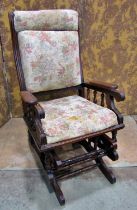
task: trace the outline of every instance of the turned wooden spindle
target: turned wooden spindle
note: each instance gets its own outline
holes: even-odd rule
[[[104,106],[104,93],[101,93],[101,106],[105,107]]]
[[[97,103],[97,91],[95,89],[93,92],[94,98],[93,96],[93,101],[96,105]]]
[[[90,90],[91,89],[87,88],[87,100],[91,101],[90,100]]]

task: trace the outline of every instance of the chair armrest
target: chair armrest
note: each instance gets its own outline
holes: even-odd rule
[[[85,83],[91,85],[92,85],[92,86],[105,89],[108,90],[113,90],[118,88],[118,85],[117,84],[113,84],[105,82],[97,81],[92,81]]]
[[[28,91],[21,91],[21,97],[24,103],[28,104],[29,105],[33,105],[33,109],[36,114],[36,116],[40,119],[45,118],[45,112],[43,108],[42,108],[38,102],[37,98],[30,92]]]
[[[125,99],[125,95],[124,92],[117,90],[118,86],[119,85],[107,83],[103,82],[104,83],[97,81],[92,81],[90,82],[84,83],[84,87],[88,87],[87,88],[102,92],[108,94],[112,96],[116,99],[117,102],[122,101]]]
[[[38,100],[37,99],[31,92],[27,91],[21,91],[21,97],[23,101],[23,102],[28,104],[33,105],[37,104]]]

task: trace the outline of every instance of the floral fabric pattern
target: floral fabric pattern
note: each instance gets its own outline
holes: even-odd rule
[[[78,14],[76,11],[72,10],[65,10],[57,9],[55,10],[48,10],[30,11],[15,11],[14,14],[14,21],[15,29],[17,32],[27,30],[47,30],[45,31],[52,30],[70,30],[68,31],[78,30]]]
[[[81,83],[80,65],[79,56],[79,50],[78,31],[22,31],[18,33],[19,48],[21,56],[21,60],[27,89],[32,92],[36,92],[63,88],[77,85]]]
[[[70,96],[58,99],[55,99],[50,101],[40,102],[40,105],[44,108],[45,112],[45,117],[42,121],[42,125],[45,132],[47,136],[47,143],[53,143],[67,139],[99,131],[110,127],[118,124],[117,119],[117,117],[114,112],[108,109],[95,104],[79,96],[73,95],[75,96]]]

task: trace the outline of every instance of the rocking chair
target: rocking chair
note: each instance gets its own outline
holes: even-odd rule
[[[117,147],[117,140],[116,136],[118,130],[124,128],[123,117],[116,108],[114,102],[114,98],[117,102],[125,100],[124,93],[119,91],[117,84],[110,84],[96,81],[84,82],[81,66],[79,43],[78,14],[75,10],[42,10],[40,11],[15,11],[10,13],[9,16],[12,38],[14,56],[22,101],[24,113],[24,119],[28,128],[29,140],[35,149],[40,159],[47,174],[50,183],[54,190],[58,200],[62,206],[65,202],[65,198],[58,184],[58,180],[69,177],[93,168],[97,166],[102,172],[111,184],[116,183],[116,179],[111,170],[107,167],[102,158],[107,155],[113,161],[118,160]],[[60,158],[56,151],[64,145],[72,144],[74,149],[78,146],[84,149],[84,153],[64,160]],[[73,95],[47,100],[38,100],[39,95],[47,96],[48,95],[57,94],[59,95],[67,90],[73,91]],[[113,135],[111,137],[106,134],[109,132]],[[78,164],[81,166],[77,169]]]

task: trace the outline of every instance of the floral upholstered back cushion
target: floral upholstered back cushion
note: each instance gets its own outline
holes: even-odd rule
[[[57,89],[73,86],[77,85],[81,83],[80,65],[79,54],[79,43],[75,17],[73,23],[73,13],[76,17],[76,12],[70,10],[70,15],[67,9],[66,13],[61,12],[60,16],[58,12],[62,10],[57,10],[57,16],[53,15],[53,19],[49,15],[49,10],[47,11],[48,16],[42,12],[43,16],[41,17],[45,18],[45,26],[44,25],[44,19],[42,19],[42,25],[40,25],[40,19],[38,23],[38,29],[35,24],[32,28],[28,18],[24,25],[24,31],[20,31],[19,25],[15,22],[16,29],[18,29],[18,36],[19,46],[21,57],[22,66],[24,74],[27,89],[32,92],[36,92]],[[64,21],[64,16],[66,19],[67,22],[66,14],[70,19],[71,24]],[[44,26],[46,30],[36,30],[43,28]],[[23,24],[21,17],[20,19],[20,23]],[[59,26],[59,30],[55,31],[54,28],[57,29]],[[35,30],[31,30],[29,29],[35,28]],[[27,25],[29,30],[27,30],[26,25]],[[19,18],[18,15],[15,20]],[[47,19],[49,24],[46,23]],[[38,15],[36,12],[36,18]],[[72,18],[70,17],[72,12]],[[48,20],[46,17],[50,17]],[[60,22],[62,17],[62,23]],[[53,30],[48,30],[49,28]],[[38,18],[35,19],[38,20]]]
[[[23,31],[18,34],[19,45],[21,56],[22,65],[27,89],[33,92],[63,88],[80,84],[81,82],[79,59],[78,36],[77,31]]]

